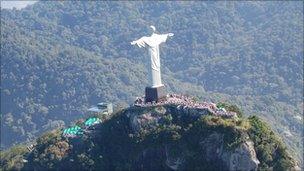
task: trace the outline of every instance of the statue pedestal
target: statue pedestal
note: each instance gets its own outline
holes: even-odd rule
[[[153,101],[157,102],[161,99],[165,97],[166,97],[165,86],[161,86],[159,87],[146,87],[145,90],[145,102],[153,102]]]

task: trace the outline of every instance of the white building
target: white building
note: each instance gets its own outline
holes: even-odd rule
[[[92,114],[105,115],[109,115],[113,113],[113,107],[112,103],[98,103],[97,106],[94,106],[88,109],[88,112]]]

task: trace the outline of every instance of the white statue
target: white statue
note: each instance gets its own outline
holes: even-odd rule
[[[141,48],[142,47],[148,47],[150,55],[151,55],[151,68],[152,86],[153,88],[163,86],[161,79],[160,63],[159,50],[159,45],[164,42],[166,42],[167,38],[172,36],[174,35],[173,33],[163,34],[156,34],[155,32],[156,30],[154,26],[149,26],[152,28],[153,32],[151,36],[149,37],[144,36],[141,38],[137,40],[131,42],[131,45],[136,45]]]

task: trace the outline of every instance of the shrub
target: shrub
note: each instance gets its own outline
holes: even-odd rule
[[[286,148],[283,143],[279,138],[270,128],[266,123],[262,121],[256,116],[250,116],[249,119],[251,126],[249,133],[250,138],[253,140],[258,159],[261,163],[261,169],[266,169],[272,167],[276,170],[288,170],[295,166],[295,162],[289,155]]]
[[[243,112],[239,107],[235,105],[222,102],[221,102],[217,104],[217,107],[220,108],[224,108],[228,111],[234,112],[238,114],[236,115],[240,118],[242,118],[244,116]]]
[[[23,166],[23,159],[26,157],[24,157],[28,152],[26,146],[22,145],[17,145],[8,150],[3,152],[1,150],[0,157],[0,168],[4,170],[20,170]]]

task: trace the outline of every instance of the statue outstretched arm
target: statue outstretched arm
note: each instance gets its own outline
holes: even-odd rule
[[[141,48],[141,47],[145,47],[145,43],[146,44],[144,40],[145,37],[143,37],[139,39],[131,42],[131,45],[136,45]]]
[[[169,33],[165,34],[153,34],[152,36],[148,37],[145,36],[137,40],[131,42],[131,45],[136,45],[141,48],[146,46],[146,45],[150,47],[153,47],[158,45],[164,42],[166,42],[167,38],[170,37],[174,36],[174,34],[172,33]]]
[[[168,33],[164,34],[160,34],[156,36],[158,37],[155,39],[158,45],[159,44],[166,42],[167,38],[170,37],[174,36],[174,34],[172,33]]]
[[[174,36],[174,33],[168,33],[167,35],[170,37]]]

